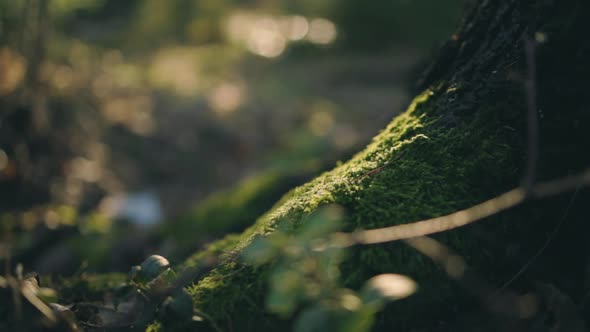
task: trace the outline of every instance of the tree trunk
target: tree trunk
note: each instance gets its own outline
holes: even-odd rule
[[[236,255],[259,234],[265,236],[278,228],[296,228],[306,221],[305,216],[322,206],[334,203],[343,206],[348,214],[346,230],[379,228],[447,214],[468,207],[522,184],[528,186],[537,181],[552,179],[580,171],[590,166],[589,102],[586,96],[590,74],[590,7],[589,1],[481,0],[466,17],[460,30],[452,36],[422,80],[423,93],[361,152],[349,161],[294,190],[238,239],[223,242],[220,247],[232,253],[222,257],[216,268],[190,288],[198,309],[207,315],[221,330],[248,331],[274,330],[292,324],[263,311],[268,266],[254,267],[244,263]],[[537,282],[539,310],[531,312],[518,312],[519,300],[502,304],[515,309],[503,311],[488,305],[493,288],[473,288],[466,278],[452,282],[443,269],[402,243],[355,247],[341,267],[343,283],[354,290],[372,276],[382,273],[403,273],[418,281],[420,291],[408,299],[390,304],[377,320],[375,329],[386,331],[489,331],[517,331],[575,331],[574,327],[564,327],[576,314],[569,304],[574,303],[590,317],[588,300],[584,302],[590,276],[583,271],[588,265],[588,214],[584,209],[589,197],[587,188],[550,198],[535,200],[472,225],[434,236],[463,257],[478,281],[497,288],[513,277],[523,266],[527,268],[503,289],[514,296],[536,291],[532,283]],[[542,297],[563,298],[563,306]]]

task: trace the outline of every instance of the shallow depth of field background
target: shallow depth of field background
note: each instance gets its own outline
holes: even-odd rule
[[[443,40],[450,39],[467,2],[431,0],[275,0],[0,0],[0,261],[23,263],[25,270],[68,275],[82,271],[125,271],[151,253],[160,253],[176,261],[221,235],[245,228],[290,189],[329,168],[361,148],[407,104],[426,62]],[[243,219],[227,228],[223,221]]]

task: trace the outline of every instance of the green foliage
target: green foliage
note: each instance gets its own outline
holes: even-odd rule
[[[267,237],[258,237],[244,250],[243,255],[247,262],[258,265],[274,261],[272,270],[270,274],[270,290],[266,300],[266,304],[270,311],[287,317],[291,315],[301,302],[314,301],[324,297],[330,296],[337,291],[339,275],[339,265],[344,257],[341,249],[327,247],[328,235],[340,228],[341,212],[336,206],[316,211],[309,219],[308,227],[302,227],[301,232],[291,236],[278,231]]]
[[[258,265],[272,262],[269,278],[270,288],[266,297],[266,306],[269,311],[284,317],[291,317],[298,308],[304,304],[308,306],[297,318],[294,324],[294,331],[341,331],[360,332],[369,331],[372,325],[374,314],[381,309],[388,300],[397,300],[411,295],[415,289],[415,285],[411,279],[397,275],[381,275],[370,279],[361,294],[343,287],[340,278],[340,266],[345,256],[345,250],[334,245],[331,236],[342,227],[343,210],[336,206],[328,206],[317,210],[305,220],[301,228],[292,235],[277,231],[266,237],[258,237],[242,252],[247,263]]]

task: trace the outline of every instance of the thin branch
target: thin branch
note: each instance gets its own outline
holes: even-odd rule
[[[38,310],[52,323],[57,323],[57,318],[55,314],[51,308],[46,304],[31,290],[31,286],[27,285],[28,284],[23,284],[20,290],[22,295]]]
[[[536,175],[537,162],[539,153],[539,127],[537,115],[536,70],[536,61],[535,57],[536,45],[536,41],[529,37],[525,37],[524,41],[527,67],[527,78],[525,83],[527,104],[527,138],[528,142],[527,147],[528,152],[526,168],[523,184],[525,191],[531,189],[535,181]]]
[[[517,188],[477,205],[448,215],[429,219],[417,222],[378,229],[362,231],[352,235],[358,244],[371,244],[380,243],[428,235],[454,229],[474,222],[490,216],[524,202],[526,196],[525,191],[521,188]]]
[[[463,258],[455,253],[448,247],[433,238],[427,237],[419,237],[403,240],[407,245],[413,248],[422,254],[428,257],[433,261],[443,267],[450,277],[457,280],[463,277],[467,266]]]
[[[521,204],[528,198],[539,198],[551,196],[581,187],[590,185],[590,167],[585,172],[534,185],[528,191],[521,187],[516,188],[484,202],[469,208],[443,216],[407,224],[397,225],[383,228],[359,231],[352,233],[336,233],[333,237],[333,245],[339,247],[347,247],[357,244],[376,244],[424,236],[450,230],[470,224]]]
[[[518,306],[519,300],[519,296],[510,291],[502,289],[496,289],[487,281],[468,267],[463,258],[454,252],[453,250],[442,243],[430,237],[419,237],[410,239],[404,240],[406,244],[432,260],[434,262],[444,268],[448,276],[452,279],[458,281],[459,285],[473,294],[478,298],[489,312],[500,315],[506,318],[512,317],[523,318],[522,309]]]

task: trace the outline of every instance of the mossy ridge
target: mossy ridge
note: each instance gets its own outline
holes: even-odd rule
[[[277,229],[290,230],[296,228],[305,215],[322,205],[334,203],[344,206],[349,213],[348,229],[381,227],[445,214],[483,200],[516,184],[517,172],[514,166],[518,148],[498,132],[497,109],[482,109],[462,118],[462,122],[452,127],[442,120],[451,110],[436,109],[443,104],[449,93],[441,89],[427,91],[416,98],[406,112],[395,118],[389,126],[377,136],[369,146],[346,163],[294,190],[241,236],[234,248],[226,247],[238,253],[256,236],[267,234]],[[263,326],[267,328],[283,325],[277,318],[266,315],[263,309],[267,267],[250,267],[232,259],[228,259],[188,290],[194,295],[197,308],[206,314],[224,329],[230,325],[253,328]],[[346,284],[354,287],[372,275],[382,272],[403,272],[417,278],[419,282],[426,282],[437,276],[440,281],[440,271],[425,258],[399,246],[393,251],[389,245],[367,247],[357,250],[343,266]],[[462,252],[476,245],[471,241],[452,232],[444,236],[445,241]],[[361,179],[362,175],[386,163],[397,156],[401,156],[381,172]]]
[[[229,234],[219,240],[215,241],[211,243],[203,250],[195,253],[185,260],[181,267],[188,268],[192,268],[196,267],[199,263],[209,258],[217,257],[222,258],[226,254],[239,243],[241,235],[237,234]]]
[[[228,233],[241,231],[268,209],[292,187],[305,181],[316,172],[317,165],[306,165],[303,170],[294,171],[295,169],[272,168],[250,177],[240,183],[234,187],[214,193],[206,198],[185,215],[165,224],[162,231],[169,236],[173,238],[179,243],[180,251],[192,251],[199,242],[207,241],[211,237],[218,237]]]

